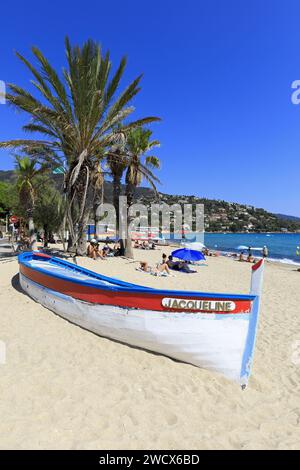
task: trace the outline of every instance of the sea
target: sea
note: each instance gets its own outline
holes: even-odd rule
[[[269,249],[269,259],[274,261],[291,264],[300,265],[300,233],[217,233],[204,233],[204,243],[208,248],[224,252],[232,252],[239,253],[242,251],[247,251],[248,247],[251,247],[254,256],[260,257],[264,244]]]
[[[177,244],[183,241],[191,242],[195,241],[204,243],[209,249],[216,250],[224,253],[239,253],[244,250],[245,254],[250,246],[254,256],[258,258],[262,256],[262,250],[264,246],[267,246],[269,253],[269,260],[287,264],[300,265],[300,233],[203,233],[196,234],[194,233],[186,233],[184,241],[174,235],[163,233],[165,239]]]

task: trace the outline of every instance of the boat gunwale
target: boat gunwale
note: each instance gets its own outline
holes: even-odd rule
[[[37,252],[25,252],[18,256],[18,260],[19,264],[47,276],[92,288],[109,291],[130,292],[149,294],[154,296],[161,295],[168,297],[172,296],[204,298],[210,299],[215,298],[221,299],[242,300],[254,301],[257,296],[248,294],[234,294],[207,292],[171,290],[165,289],[159,289],[147,287],[108,277],[98,273],[96,273],[86,268],[75,265],[73,265],[69,262],[53,256]],[[60,265],[72,271],[79,272],[97,280],[109,282],[112,285],[99,285],[90,281],[82,280],[74,278],[70,278],[59,273],[50,272],[47,270],[37,266],[33,266],[29,263],[28,259],[34,259],[34,255],[39,259],[50,260]]]

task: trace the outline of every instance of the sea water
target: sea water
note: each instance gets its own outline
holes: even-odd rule
[[[262,255],[262,250],[263,246],[267,246],[269,253],[269,258],[274,260],[292,264],[300,264],[300,251],[300,233],[218,233],[205,233],[204,238],[204,243],[208,248],[225,252],[234,252],[239,253],[243,251],[247,253],[248,247],[251,247],[253,255],[258,257]]]

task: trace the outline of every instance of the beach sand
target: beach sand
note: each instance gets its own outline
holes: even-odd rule
[[[18,268],[16,259],[2,258],[0,262],[0,340],[6,343],[6,363],[0,365],[0,449],[7,449],[277,449],[300,449],[300,275],[293,266],[267,263],[260,321],[252,376],[246,391],[241,391],[239,386],[214,373],[99,337],[68,322],[39,305],[20,291],[17,278]],[[163,278],[136,271],[137,264],[124,259],[109,259],[101,262],[78,258],[78,264],[111,276],[154,287],[247,293],[250,281],[250,265],[222,257],[207,259],[207,266],[197,267],[198,274],[176,273],[176,277]],[[162,251],[135,251],[136,260],[148,260],[153,266],[160,258]],[[298,354],[295,348],[299,341]]]

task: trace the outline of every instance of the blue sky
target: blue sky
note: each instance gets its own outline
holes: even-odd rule
[[[300,105],[296,106],[291,103],[291,83],[300,77],[300,2],[296,0],[205,0],[150,0],[116,0],[112,3],[101,0],[79,3],[68,1],[52,1],[50,6],[44,2],[28,0],[1,3],[0,56],[0,80],[28,87],[30,74],[14,54],[15,49],[30,58],[31,45],[37,45],[58,69],[64,65],[64,37],[68,34],[73,42],[80,43],[90,37],[101,43],[104,49],[110,49],[114,65],[125,53],[128,57],[128,66],[123,82],[123,86],[143,71],[142,91],[135,101],[135,116],[158,115],[164,120],[152,126],[155,137],[161,141],[161,148],[156,151],[162,162],[160,177],[163,183],[160,191],[177,194],[188,194],[252,204],[276,212],[282,212],[300,216],[299,180],[300,172]],[[23,137],[21,126],[28,120],[7,106],[0,105],[0,140]],[[10,169],[14,165],[8,151],[0,150],[0,169]]]

